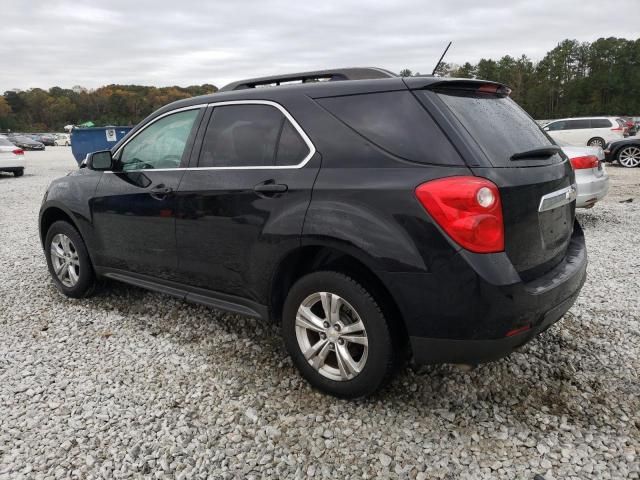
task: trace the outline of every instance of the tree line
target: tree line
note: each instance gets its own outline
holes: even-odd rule
[[[436,73],[448,77],[475,78],[497,81],[512,87],[512,96],[533,118],[542,119],[595,115],[619,115],[640,116],[640,39],[632,40],[611,37],[599,39],[591,43],[565,39],[536,63],[525,55],[515,58],[508,55],[497,60],[484,58],[475,64],[467,62],[461,65],[442,63]],[[404,69],[400,75],[407,76],[413,75],[410,69]]]
[[[565,39],[536,63],[525,55],[515,58],[508,55],[496,60],[483,58],[476,64],[466,62],[461,65],[442,63],[436,73],[443,76],[493,80],[509,85],[513,90],[511,96],[535,118],[542,119],[590,115],[623,115],[640,116],[640,39],[633,40],[612,37],[599,39],[591,43]],[[135,85],[110,85],[93,90],[77,87],[70,89],[55,87],[45,90],[37,88],[22,91],[16,90],[7,91],[0,98],[0,130],[27,131],[60,131],[66,124],[80,124],[91,120],[97,125],[134,125],[154,110],[172,101],[218,91],[214,85],[207,84],[198,86],[161,88]],[[403,77],[414,74],[408,68],[400,72]]]
[[[22,91],[18,90],[7,91],[0,98],[0,131],[6,130],[32,132],[62,131],[64,126],[70,124],[78,125],[92,120],[97,126],[112,125],[134,125],[158,108],[176,100],[217,92],[217,87],[209,84],[184,87],[175,86],[162,88],[133,85],[109,85],[91,91],[78,86],[68,89],[56,87],[45,90],[37,88]]]

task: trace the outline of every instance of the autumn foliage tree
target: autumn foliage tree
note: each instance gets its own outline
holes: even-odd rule
[[[65,125],[83,123],[91,120],[97,125],[134,125],[158,108],[173,101],[216,92],[217,88],[213,85],[207,84],[198,86],[180,87],[175,86],[162,88],[133,85],[108,85],[91,91],[78,86],[71,89],[56,87],[45,90],[37,88],[24,91],[9,91],[0,97],[0,130],[10,129],[14,131],[61,131]]]

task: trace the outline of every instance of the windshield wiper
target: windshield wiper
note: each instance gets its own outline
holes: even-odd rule
[[[530,150],[514,154],[509,158],[512,160],[537,159],[545,159],[557,153],[561,152],[561,148],[557,146],[549,146]]]

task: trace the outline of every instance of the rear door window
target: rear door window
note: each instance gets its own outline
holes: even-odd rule
[[[245,105],[230,105],[215,107],[205,134],[199,160],[199,167],[253,167],[294,166],[299,164],[310,154],[310,149],[296,129],[279,109],[270,105],[249,104]]]
[[[200,155],[199,167],[227,167],[272,166],[274,162],[276,147],[280,132],[283,116],[281,112],[275,108],[267,105],[229,105],[215,107],[207,128]]]
[[[318,103],[356,132],[380,148],[398,157],[415,162],[443,165],[464,165],[462,159],[441,130],[424,108],[409,91],[386,92],[322,98],[317,99]]]
[[[571,120],[567,121],[567,125],[566,129],[572,130],[579,129],[586,129],[591,128],[590,120],[586,119],[582,119],[580,120]]]
[[[510,98],[505,96],[475,91],[448,89],[436,90],[437,95],[448,107],[463,127],[476,142],[494,166],[503,167],[523,166],[531,162],[518,161],[517,163],[510,158],[514,154],[554,145],[550,139],[527,113]],[[536,165],[541,165],[563,161],[558,154],[540,161],[535,161]],[[422,91],[422,96],[432,93]]]

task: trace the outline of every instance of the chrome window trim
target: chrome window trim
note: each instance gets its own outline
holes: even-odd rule
[[[577,196],[577,187],[575,183],[569,186],[542,196],[539,205],[539,212],[548,211],[567,204],[575,200]]]
[[[201,104],[184,107],[167,112],[155,118],[143,127],[124,143],[116,151],[113,156],[117,156],[122,149],[141,132],[160,119],[172,114],[187,110],[214,107],[233,105],[267,105],[278,109],[293,126],[306,144],[309,149],[309,153],[304,158],[301,162],[295,165],[251,166],[200,167],[186,167],[155,169],[145,169],[127,170],[124,172],[149,172],[197,170],[267,170],[290,169],[299,169],[304,167],[316,153],[316,148],[306,133],[291,114],[281,105],[276,102],[268,100],[236,100],[234,101],[227,101],[213,102],[206,104]],[[122,173],[109,170],[104,173]]]

